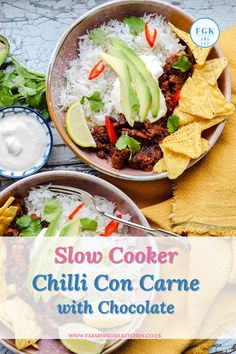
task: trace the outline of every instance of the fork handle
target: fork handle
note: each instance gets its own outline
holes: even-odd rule
[[[180,243],[186,247],[189,251],[191,248],[190,244],[186,238],[179,235],[175,233],[161,229],[161,228],[154,229],[150,227],[148,227],[126,220],[105,212],[103,212],[103,215],[109,218],[124,224],[130,227],[136,228],[136,229],[144,231],[153,236],[157,237],[162,235],[166,237],[169,236],[171,236],[177,238]]]

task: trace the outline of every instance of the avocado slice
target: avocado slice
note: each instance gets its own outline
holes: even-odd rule
[[[144,76],[139,71],[136,65],[131,61],[129,57],[125,52],[125,50],[110,46],[109,49],[109,53],[113,56],[124,61],[127,65],[129,69],[131,77],[131,79],[133,82],[136,90],[140,105],[139,112],[140,122],[144,122],[147,116],[151,106],[152,99],[149,87],[146,82]]]
[[[1,66],[7,57],[9,53],[10,47],[8,42],[6,38],[1,35],[0,36],[0,66]]]
[[[77,236],[80,229],[80,218],[75,218],[71,221],[68,221],[63,227],[61,231],[59,236],[71,237],[76,236]]]
[[[134,125],[135,116],[135,112],[139,104],[137,96],[135,94],[133,87],[132,88],[130,73],[127,64],[123,61],[111,55],[101,52],[100,55],[103,61],[108,65],[115,71],[119,78],[120,82],[120,88],[121,106],[124,114],[128,123],[132,126]]]
[[[132,49],[123,41],[114,37],[110,37],[109,39],[114,47],[120,49],[118,50],[123,50],[123,51],[129,58],[132,62],[142,74],[145,78],[150,90],[152,99],[151,106],[151,110],[153,118],[156,118],[158,114],[160,106],[160,89],[158,84],[151,72],[148,69],[146,65],[142,60],[135,52],[133,49]]]

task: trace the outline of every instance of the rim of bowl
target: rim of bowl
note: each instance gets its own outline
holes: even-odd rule
[[[78,157],[88,165],[98,171],[107,175],[120,179],[145,182],[143,181],[149,181],[160,180],[168,177],[167,171],[158,174],[146,175],[140,176],[122,173],[122,170],[112,171],[92,161],[78,150],[79,148],[72,141],[66,133],[60,129],[56,114],[52,105],[51,92],[50,86],[52,70],[55,60],[60,49],[65,40],[72,30],[84,20],[89,17],[95,15],[96,13],[104,8],[108,8],[121,3],[119,0],[113,0],[95,7],[91,9],[74,21],[62,35],[59,40],[50,58],[47,75],[46,84],[46,96],[49,112],[52,119],[60,136],[64,142],[74,153]],[[219,123],[209,140],[209,150],[202,155],[198,159],[192,160],[187,168],[188,169],[193,166],[203,158],[212,148],[220,136],[226,122],[224,121]],[[194,17],[175,5],[167,3],[161,0],[145,0],[144,3],[159,4],[183,14],[186,17],[192,22],[194,21]],[[226,67],[224,71],[225,75],[226,99],[231,100],[231,81],[228,68]],[[223,56],[223,53],[218,44],[213,45],[216,51],[216,52],[219,57]],[[122,3],[127,5],[131,4],[140,3],[138,0],[123,0]]]
[[[26,174],[22,174],[26,171],[23,171],[21,175],[17,175],[19,176],[4,174],[0,169],[0,176],[1,176],[12,179],[16,179],[26,178],[31,176],[40,170],[48,161],[50,157],[52,152],[53,142],[53,136],[49,124],[41,114],[37,111],[29,107],[22,106],[18,105],[9,105],[11,106],[7,106],[0,109],[0,114],[6,110],[12,108],[17,108],[22,109],[26,111],[30,111],[32,113],[36,114],[42,121],[46,127],[49,133],[50,146],[46,157],[41,165],[39,166],[33,171]],[[27,171],[32,169],[36,166],[32,166],[32,168],[27,170]],[[12,173],[12,171],[8,171],[6,172]]]

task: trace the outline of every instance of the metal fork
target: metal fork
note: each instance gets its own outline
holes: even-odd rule
[[[77,188],[59,185],[49,185],[48,189],[53,192],[58,193],[62,193],[70,195],[77,195],[83,203],[98,211],[99,213],[108,218],[131,227],[145,232],[154,236],[171,236],[177,238],[179,242],[190,250],[190,244],[186,238],[172,232],[164,230],[160,228],[155,229],[150,227],[148,227],[120,218],[116,216],[103,211],[97,206],[94,197],[89,193],[83,190]]]

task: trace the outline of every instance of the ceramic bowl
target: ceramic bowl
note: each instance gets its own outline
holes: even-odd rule
[[[87,31],[99,26],[111,19],[123,20],[124,17],[132,15],[137,16],[142,16],[146,13],[155,13],[163,16],[169,21],[177,27],[188,32],[193,21],[193,17],[175,6],[161,1],[151,0],[144,1],[130,0],[123,0],[106,3],[91,10],[74,22],[62,36],[55,49],[50,62],[47,79],[47,102],[51,116],[61,137],[71,150],[81,159],[86,163],[99,171],[114,177],[136,181],[146,181],[162,179],[167,177],[167,173],[156,174],[152,172],[147,172],[126,168],[121,170],[117,170],[112,167],[110,161],[98,158],[95,153],[87,152],[80,149],[69,137],[66,132],[65,125],[65,114],[58,105],[58,101],[63,83],[64,74],[69,65],[70,61],[78,57],[78,47],[77,49],[78,38],[86,33]],[[230,100],[231,94],[231,87],[229,73],[226,68],[218,81],[220,89],[227,99]],[[209,140],[210,148],[213,146],[219,137],[224,126],[224,121],[218,125],[209,129],[204,137]],[[217,44],[210,52],[210,58],[214,58],[222,56],[222,52]],[[193,165],[203,157],[202,155],[199,159],[191,162],[190,166]]]
[[[38,121],[43,128],[45,132],[46,136],[46,144],[44,154],[40,161],[39,161],[33,166],[27,170],[18,172],[10,171],[4,169],[0,167],[0,176],[3,176],[14,179],[17,179],[29,176],[35,173],[41,169],[47,162],[50,157],[52,149],[53,141],[52,134],[50,128],[48,124],[42,116],[37,112],[30,108],[25,107],[21,106],[11,106],[0,109],[0,119],[8,119],[9,116],[15,115],[19,115],[23,113]]]
[[[129,213],[132,217],[132,221],[148,227],[149,225],[147,221],[137,206],[127,195],[111,184],[95,176],[82,173],[65,171],[53,171],[51,172],[44,172],[28,177],[13,184],[0,193],[0,207],[10,196],[21,197],[26,197],[30,189],[39,185],[52,183],[53,184],[65,185],[82,189],[92,194],[100,195],[110,201],[115,202],[119,210],[124,214]],[[39,350],[31,348],[26,349],[24,352],[30,354],[59,353],[63,354],[70,353],[58,340],[41,340],[39,344]],[[103,352],[103,354],[107,354],[112,352],[125,342],[127,340],[111,340]],[[15,353],[23,353],[22,351],[18,351],[14,346],[14,340],[0,340],[2,344]],[[139,231],[132,229],[129,234],[136,236],[143,235]],[[0,327],[0,338],[1,336],[1,325]]]

